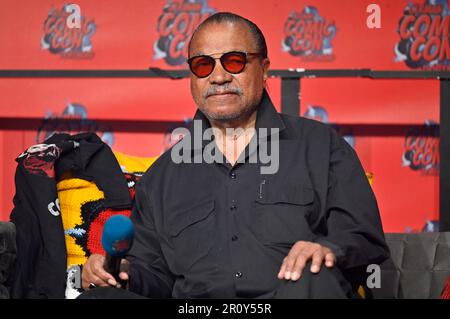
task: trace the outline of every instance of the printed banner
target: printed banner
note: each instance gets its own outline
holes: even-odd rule
[[[344,0],[337,2],[325,0],[294,1],[285,0],[249,1],[233,0],[136,0],[132,2],[124,2],[120,0],[79,0],[72,3],[62,0],[42,0],[38,2],[2,0],[0,35],[3,43],[0,49],[0,69],[146,69],[150,67],[186,69],[187,45],[192,34],[198,24],[212,14],[219,11],[231,11],[249,18],[257,24],[266,37],[273,69],[298,68],[317,69],[366,68],[388,70],[450,70],[450,46],[449,41],[450,19],[448,0],[380,0],[375,2],[367,0]]]
[[[215,12],[232,11],[252,20],[260,27],[266,37],[272,69],[351,69],[368,68],[376,70],[450,70],[450,17],[448,0],[349,0],[336,1],[320,0],[271,0],[265,1],[247,0],[137,0],[130,2],[115,0],[81,0],[70,2],[63,0],[17,1],[1,0],[0,18],[0,69],[147,70],[150,66],[165,69],[187,69],[188,42],[198,24]],[[439,82],[435,80],[381,80],[335,78],[331,79],[303,79],[301,85],[301,115],[332,124],[357,151],[367,172],[373,177],[373,185],[379,204],[385,231],[429,231],[437,228],[439,205],[439,139],[437,135],[439,120]],[[196,109],[189,92],[189,80],[147,79],[36,79],[2,78],[0,82],[0,119],[9,128],[0,132],[0,179],[3,185],[0,219],[6,220],[11,209],[14,190],[14,158],[31,145],[43,140],[54,132],[96,131],[113,149],[137,156],[157,156],[173,144],[169,133],[178,125],[188,125]],[[280,79],[270,79],[269,92],[279,111],[281,99]],[[372,135],[362,134],[359,130],[364,126],[373,128]],[[396,126],[403,127],[403,131],[390,134],[389,130]],[[108,120],[123,124],[119,128],[108,125]],[[24,127],[28,121],[34,123],[32,129]],[[146,123],[159,129],[145,128]]]

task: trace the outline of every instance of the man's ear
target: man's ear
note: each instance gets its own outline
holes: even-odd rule
[[[265,58],[262,62],[263,73],[263,77],[264,83],[265,83],[268,77],[268,73],[270,65],[270,60],[267,58]]]

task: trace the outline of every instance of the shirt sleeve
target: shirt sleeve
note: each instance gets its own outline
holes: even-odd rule
[[[151,298],[170,298],[172,295],[172,289],[174,281],[163,256],[154,223],[151,206],[144,189],[145,185],[143,183],[137,182],[136,191],[135,203],[131,218],[134,224],[135,230],[135,235],[132,247],[126,259],[130,262],[129,277],[130,278],[129,287],[130,291]]]
[[[389,250],[385,240],[378,208],[376,200],[363,168],[353,148],[332,129],[331,136],[328,181],[328,189],[325,212],[326,235],[319,237],[315,241],[329,247],[336,255],[338,264],[342,269],[346,269],[364,266],[374,263],[380,263],[389,257]]]

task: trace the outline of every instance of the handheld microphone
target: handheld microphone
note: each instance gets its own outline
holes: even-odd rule
[[[129,218],[119,214],[109,217],[105,223],[102,234],[101,242],[106,254],[104,267],[106,271],[113,275],[117,282],[121,283],[124,288],[123,282],[119,277],[121,260],[131,248],[134,236],[134,228],[133,224]]]

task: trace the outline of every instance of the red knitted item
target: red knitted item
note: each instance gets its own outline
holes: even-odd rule
[[[444,299],[450,299],[450,275],[447,279],[447,281],[442,293],[441,298]]]

